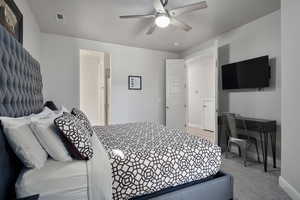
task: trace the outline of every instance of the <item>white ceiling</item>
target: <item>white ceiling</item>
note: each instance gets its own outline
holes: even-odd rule
[[[109,42],[145,48],[178,52],[185,50],[231,29],[250,22],[258,18],[268,14],[280,8],[280,0],[207,0],[208,5],[208,9],[198,11],[180,16],[179,19],[194,27],[190,32],[185,32],[171,27],[156,30],[153,35],[146,35],[145,33],[152,19],[141,19],[122,20],[118,18],[119,15],[138,14],[148,13],[154,10],[152,4],[152,0],[29,0],[32,9],[37,19],[42,32],[58,34],[105,42]],[[184,5],[201,1],[202,0],[169,0],[168,8],[180,7]],[[65,17],[65,24],[56,23],[56,13],[63,13]],[[177,46],[173,45],[176,41],[180,44]]]

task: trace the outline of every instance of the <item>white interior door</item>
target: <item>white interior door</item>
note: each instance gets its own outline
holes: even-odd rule
[[[214,99],[208,99],[203,101],[203,128],[210,131],[215,132],[215,103]]]
[[[186,123],[186,118],[185,97],[186,93],[185,88],[186,80],[185,61],[180,59],[167,59],[166,62],[166,126],[172,128],[176,128],[185,129]]]
[[[80,53],[80,109],[84,111],[87,115],[93,125],[105,125],[105,117],[106,119],[105,110],[105,82],[104,59],[104,54],[100,52],[97,52],[85,50],[81,50]]]
[[[215,83],[214,92],[215,96],[213,104],[213,109],[214,113],[213,118],[214,116],[213,125],[215,134],[214,135],[214,139],[215,144],[218,144],[218,128],[219,104],[218,95],[219,97],[219,87],[218,89],[219,81],[219,72],[218,51],[218,40],[215,40],[213,45],[214,63],[214,70],[215,78],[214,76]]]

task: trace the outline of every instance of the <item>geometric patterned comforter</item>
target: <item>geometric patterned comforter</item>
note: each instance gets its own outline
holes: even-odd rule
[[[132,197],[151,193],[173,186],[179,185],[208,177],[215,174],[220,170],[221,160],[221,151],[218,146],[212,144],[208,141],[195,136],[190,135],[177,129],[169,129],[162,125],[147,122],[145,123],[131,123],[118,125],[114,125],[102,127],[98,126],[94,127],[95,132],[107,151],[111,162],[113,175],[113,200],[122,199],[126,200]]]

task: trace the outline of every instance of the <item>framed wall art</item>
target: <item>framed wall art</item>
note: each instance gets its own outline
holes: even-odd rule
[[[13,0],[0,0],[0,24],[2,24],[22,45],[23,41],[23,16],[21,12]]]
[[[129,77],[128,75],[128,89],[131,90],[142,90],[142,77],[140,76],[134,76],[130,75]]]

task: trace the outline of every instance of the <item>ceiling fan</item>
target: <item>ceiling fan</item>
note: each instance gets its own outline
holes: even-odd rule
[[[134,15],[120,16],[121,19],[145,18],[152,18],[154,19],[148,30],[146,34],[149,35],[153,33],[155,31],[156,27],[163,28],[168,27],[170,24],[176,27],[185,31],[189,31],[193,28],[192,27],[177,19],[177,17],[183,14],[191,12],[198,10],[207,8],[207,2],[205,1],[188,5],[181,7],[176,8],[169,10],[165,8],[168,3],[168,0],[153,0],[155,12],[153,13],[146,14],[140,15]]]

